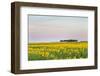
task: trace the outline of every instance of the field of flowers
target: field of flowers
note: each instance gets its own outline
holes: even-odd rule
[[[87,58],[88,56],[88,42],[50,42],[46,43],[29,43],[28,46],[28,58],[29,62],[31,60],[47,60],[62,59],[74,59]]]

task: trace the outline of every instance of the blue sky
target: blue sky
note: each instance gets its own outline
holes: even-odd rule
[[[60,40],[69,39],[76,39],[80,41],[87,41],[88,39],[88,18],[86,17],[79,17],[63,16],[51,16],[35,15],[30,15],[28,16],[29,20],[28,24],[29,28],[29,42],[55,42]]]

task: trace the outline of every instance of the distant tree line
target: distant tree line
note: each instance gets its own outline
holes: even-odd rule
[[[60,40],[60,42],[89,42],[87,41],[80,41],[72,39],[68,39],[70,40]]]
[[[78,42],[78,40],[75,40],[72,39],[68,40],[60,40],[60,42]]]

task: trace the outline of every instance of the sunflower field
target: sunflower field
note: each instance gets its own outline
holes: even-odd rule
[[[29,43],[28,46],[28,59],[29,61],[36,60],[50,60],[65,59],[78,59],[87,58],[88,56],[88,42],[50,42],[46,43]]]

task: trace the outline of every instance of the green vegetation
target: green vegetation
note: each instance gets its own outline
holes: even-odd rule
[[[88,56],[88,43],[86,42],[60,42],[52,43],[54,42],[50,43],[29,43],[28,48],[28,60],[47,60],[62,59],[74,59],[87,58]]]

